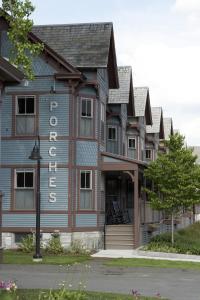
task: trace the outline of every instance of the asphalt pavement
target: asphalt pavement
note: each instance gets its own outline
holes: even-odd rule
[[[200,271],[194,270],[168,269],[153,268],[147,267],[144,268],[109,267],[104,264],[106,260],[104,259],[93,259],[88,265],[80,264],[74,265],[70,267],[62,265],[12,265],[0,264],[0,280],[15,280],[19,288],[25,288],[29,289],[40,288],[57,288],[64,282],[67,286],[72,285],[72,289],[78,288],[79,284],[85,285],[87,290],[94,291],[102,291],[129,294],[132,289],[137,290],[143,295],[152,296],[159,292],[161,296],[173,300],[200,300]]]

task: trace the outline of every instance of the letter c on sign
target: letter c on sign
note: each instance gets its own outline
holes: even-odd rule
[[[52,152],[57,149],[56,148],[56,147],[52,146],[51,148],[50,146],[49,152],[49,156],[53,157],[57,156],[56,155],[55,151],[54,153]]]

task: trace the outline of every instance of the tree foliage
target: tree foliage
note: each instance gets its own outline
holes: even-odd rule
[[[153,182],[153,189],[148,188],[144,189],[147,193],[152,207],[157,210],[162,210],[172,215],[180,212],[183,208],[187,209],[200,202],[200,166],[196,164],[197,157],[192,154],[193,150],[189,149],[184,146],[184,137],[179,134],[170,137],[170,140],[165,142],[166,146],[168,150],[166,154],[159,154],[157,160],[151,162],[145,172],[145,177]]]
[[[30,0],[2,0],[2,9],[3,9],[2,13],[9,25],[8,36],[11,42],[11,49],[10,54],[9,61],[17,67],[21,68],[25,75],[29,80],[34,78],[32,67],[32,57],[37,55],[43,50],[43,45],[39,43],[34,43],[29,40],[28,34],[32,30],[33,22],[30,18],[31,13],[35,10]]]

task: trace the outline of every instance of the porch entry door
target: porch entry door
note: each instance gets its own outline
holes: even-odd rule
[[[118,178],[108,178],[106,181],[106,202],[108,206],[112,205],[112,202],[115,201],[119,202],[120,198],[120,183]]]
[[[116,177],[114,178],[107,178],[106,183],[106,224],[111,224],[115,223],[114,218],[114,210],[113,203],[114,203],[120,207],[120,180]]]

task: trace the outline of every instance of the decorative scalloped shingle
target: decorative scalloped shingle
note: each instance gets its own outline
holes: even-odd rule
[[[113,24],[109,22],[105,23],[95,23],[77,24],[55,25],[51,25],[33,26],[32,32],[48,45],[55,51],[75,67],[107,67],[111,36]]]
[[[123,67],[118,67],[119,86],[119,89],[110,89],[109,92],[109,98],[108,102],[109,104],[113,103],[115,104],[119,103],[119,104],[123,103],[127,104],[129,103],[130,87],[131,82],[132,68],[129,66],[121,66]]]
[[[149,133],[158,133],[160,132],[160,128],[162,112],[162,108],[160,107],[152,107],[151,109],[152,113],[152,117],[153,125],[151,126],[152,125],[147,125],[146,128],[146,132]]]
[[[149,89],[147,88],[149,87],[136,87],[135,89],[134,87],[134,92],[135,110],[135,116],[138,117],[144,117],[145,115],[145,111],[147,98]]]

